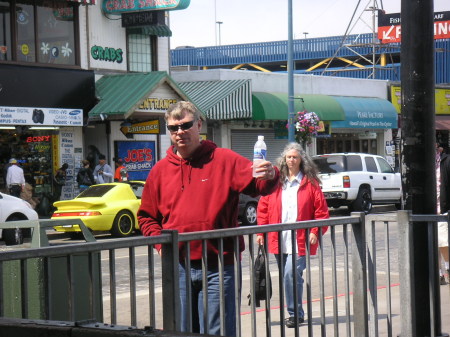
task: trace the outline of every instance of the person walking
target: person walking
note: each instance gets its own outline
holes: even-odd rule
[[[257,214],[258,225],[266,225],[282,223],[291,223],[300,221],[324,219],[329,218],[328,206],[320,187],[320,179],[315,165],[312,160],[298,143],[288,143],[277,162],[280,170],[280,178],[277,190],[270,195],[261,197],[258,203]],[[311,228],[308,239],[305,228],[296,231],[297,246],[293,247],[291,237],[293,231],[282,231],[282,242],[278,242],[278,232],[271,232],[268,236],[268,246],[269,252],[275,254],[276,261],[279,269],[283,266],[284,274],[284,285],[285,299],[289,316],[284,323],[289,329],[298,326],[294,315],[297,313],[299,325],[305,321],[304,311],[302,306],[303,278],[303,272],[306,267],[306,239],[310,242],[310,254],[315,256],[318,246],[319,228]],[[297,308],[295,308],[294,291],[294,272],[297,272]],[[257,234],[257,244],[264,245],[264,238],[263,234]],[[292,265],[292,254],[296,254],[296,266]],[[322,227],[322,235],[327,231],[327,227]]]
[[[447,214],[450,209],[450,156],[445,153],[443,145],[436,143],[436,162],[437,194],[437,214]],[[448,222],[438,222],[438,236],[439,258],[440,284],[443,285],[448,284],[445,275],[449,276],[449,258],[448,235]]]
[[[276,187],[278,180],[278,171],[269,161],[261,161],[256,170],[263,175],[258,178],[253,178],[251,161],[228,149],[220,148],[209,140],[200,141],[200,132],[204,119],[193,103],[181,101],[170,106],[165,116],[172,144],[167,151],[166,157],[156,163],[148,175],[142,196],[138,217],[140,229],[144,236],[160,235],[161,230],[176,230],[180,233],[199,231],[210,231],[218,229],[237,227],[238,203],[240,192],[251,195],[268,194]],[[208,281],[208,312],[203,313],[203,295],[202,244],[198,241],[190,242],[190,270],[186,269],[184,257],[185,245],[180,243],[179,279],[181,307],[181,331],[188,331],[188,318],[191,314],[193,331],[205,334],[220,335],[220,282],[218,260],[219,248],[217,242],[212,240],[207,243],[207,259],[208,263],[205,276]],[[224,336],[236,336],[235,282],[240,283],[240,275],[234,275],[234,259],[233,240],[224,240],[223,245],[224,270],[223,275],[223,286],[225,305]],[[192,303],[187,305],[186,273],[190,273]],[[240,252],[244,251],[244,242],[242,237],[238,239]],[[209,329],[204,328],[204,314],[207,316]]]
[[[113,176],[114,174],[112,169],[111,166],[106,163],[106,159],[105,155],[101,154],[98,156],[99,162],[99,164],[95,167],[93,175],[94,175],[95,182],[99,184],[107,183],[111,183],[113,180]]]
[[[87,160],[82,160],[82,166],[78,172],[77,175],[76,181],[77,181],[80,193],[87,189],[90,186],[95,184],[95,180],[92,171],[90,167],[90,162]]]
[[[64,163],[56,172],[53,179],[54,191],[54,201],[56,201],[60,200],[61,195],[62,191],[62,187],[65,185],[66,181],[66,171],[68,167],[68,163]]]
[[[115,169],[114,181],[117,182],[128,181],[129,179],[127,168],[124,166],[123,161],[121,158],[119,158],[115,160],[116,170]]]
[[[7,187],[9,191],[10,195],[20,198],[21,192],[25,185],[25,181],[23,169],[19,165],[18,161],[14,157],[9,160],[10,165],[7,171],[6,182]]]

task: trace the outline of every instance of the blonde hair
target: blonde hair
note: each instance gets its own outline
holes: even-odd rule
[[[169,118],[173,119],[180,120],[184,118],[184,114],[187,113],[191,114],[194,118],[196,120],[200,120],[204,121],[205,119],[203,115],[201,113],[196,107],[193,103],[186,101],[179,101],[179,102],[172,104],[169,108],[165,114],[165,117],[166,123]]]

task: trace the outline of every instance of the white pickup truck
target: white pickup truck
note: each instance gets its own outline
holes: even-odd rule
[[[401,174],[395,172],[386,160],[382,156],[360,153],[334,153],[314,156],[313,160],[319,169],[321,181],[321,186],[329,207],[337,208],[343,206],[347,206],[350,211],[361,211],[367,214],[371,211],[373,204],[395,204],[399,210],[401,207],[402,197]]]

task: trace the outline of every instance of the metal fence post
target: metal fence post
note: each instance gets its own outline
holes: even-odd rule
[[[180,295],[179,282],[179,257],[178,232],[173,230],[163,230],[160,234],[170,234],[172,238],[170,243],[162,245],[161,256],[162,281],[163,303],[163,330],[180,331],[181,327]]]
[[[400,285],[400,307],[402,308],[401,313],[401,336],[416,336],[415,322],[416,318],[416,310],[415,293],[413,288],[415,281],[414,277],[413,244],[413,235],[412,224],[410,220],[411,211],[403,210],[405,211],[398,211],[397,216],[399,244],[398,254]]]
[[[350,216],[361,218],[358,224],[352,224],[353,245],[352,243],[352,265],[353,287],[353,299],[354,323],[354,336],[369,336],[368,327],[368,311],[367,306],[368,302],[367,293],[367,274],[366,253],[365,230],[365,217],[364,213],[359,213],[353,212]]]
[[[371,220],[373,219],[370,215],[365,218],[365,231],[367,246],[366,255],[367,253],[367,266],[368,280],[369,292],[370,296],[368,298],[368,311],[370,320],[369,321],[369,328],[370,336],[374,337],[378,336],[378,310],[377,287],[377,269],[376,244],[375,225],[375,221]]]

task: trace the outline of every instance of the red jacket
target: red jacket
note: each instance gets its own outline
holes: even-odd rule
[[[175,154],[173,145],[168,149],[166,157],[158,162],[152,169],[148,177],[143,191],[141,204],[138,214],[139,225],[143,235],[148,236],[160,235],[162,229],[174,229],[182,233],[186,232],[203,231],[237,227],[238,205],[239,196],[241,192],[254,196],[261,194],[268,194],[274,190],[279,179],[277,170],[275,178],[269,181],[258,180],[252,177],[251,161],[228,149],[218,148],[212,141],[202,141],[201,145],[189,160],[182,159]],[[208,245],[208,264],[217,263],[218,245],[217,240],[209,240]],[[224,243],[225,263],[232,264],[233,243],[231,239],[226,239]],[[201,259],[202,246],[200,241],[191,242],[191,260],[197,260]],[[240,250],[244,251],[244,242],[240,237]],[[183,242],[179,247],[183,258]]]
[[[304,175],[297,194],[298,212],[296,221],[301,221],[323,219],[329,218],[328,206],[319,185],[311,183]],[[281,223],[282,210],[281,209],[282,201],[281,203],[282,190],[281,185],[272,194],[260,198],[258,205],[257,214],[258,225],[277,224]],[[278,236],[278,232],[270,232],[268,236],[269,253],[279,254]],[[297,231],[297,242],[299,255],[306,255],[305,237],[307,232],[304,228]],[[318,244],[310,245],[310,254],[315,256]],[[319,229],[316,227],[310,230],[310,233],[314,233],[319,239]],[[323,234],[327,231],[327,227],[322,227]]]

